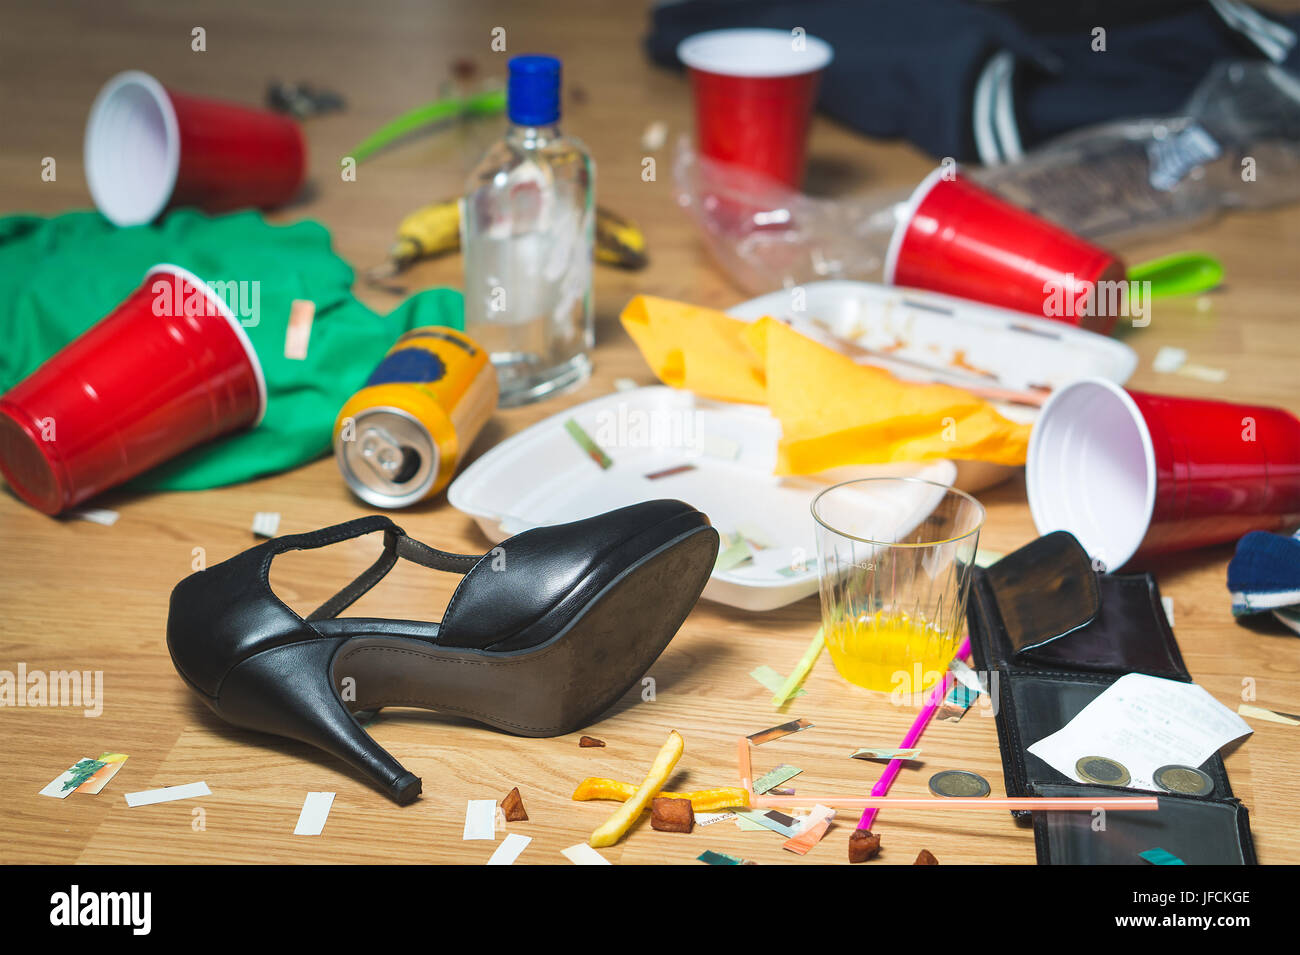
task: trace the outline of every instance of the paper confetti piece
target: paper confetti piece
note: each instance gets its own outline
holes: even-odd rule
[[[1175,626],[1174,607],[1173,598],[1170,596],[1162,596],[1161,599],[1163,609],[1169,625],[1171,628]]]
[[[68,516],[77,519],[99,524],[103,526],[113,526],[120,517],[119,513],[113,510],[100,508],[81,508],[70,511]]]
[[[293,835],[315,836],[320,835],[326,822],[336,794],[332,792],[308,792],[304,802]]]
[[[211,791],[205,781],[126,794],[125,798],[129,807],[136,807],[211,795]]]
[[[763,529],[752,523],[743,523],[736,526],[736,532],[748,542],[753,548],[758,550],[769,549],[775,546],[771,539]]]
[[[768,666],[762,665],[750,672],[750,676],[774,694],[780,693],[785,683],[785,678]],[[801,688],[796,688],[792,696],[803,695],[807,692]]]
[[[792,672],[785,682],[774,694],[771,702],[778,707],[783,705],[796,695],[795,690],[811,670],[819,657],[824,647],[824,629],[820,627]]]
[[[1139,853],[1140,857],[1152,864],[1159,865],[1186,865],[1183,861],[1176,856],[1161,848],[1156,847]]]
[[[701,435],[699,445],[701,451],[706,455],[724,460],[735,460],[739,455],[742,446],[736,441],[719,435],[706,433]]]
[[[1300,724],[1300,716],[1279,712],[1248,704],[1243,703],[1238,706],[1237,711],[1238,715],[1281,724],[1295,726]]]
[[[698,826],[709,826],[730,818],[734,818],[734,814],[729,811],[722,811],[718,812],[695,813],[695,824]]]
[[[706,850],[697,857],[697,860],[712,865],[739,865],[746,864],[741,858],[731,855],[710,850]]]
[[[643,475],[648,480],[656,480],[695,470],[697,468],[692,464],[683,464]]]
[[[814,807],[805,821],[803,829],[796,835],[783,844],[783,848],[801,855],[805,854],[822,839],[830,826],[835,814],[835,809],[819,804]]]
[[[463,840],[491,840],[495,838],[496,807],[496,800],[468,800],[463,835]]]
[[[77,766],[89,759],[84,758],[75,765],[62,773],[39,791],[38,795],[61,799],[65,798],[73,792],[77,787],[74,783],[78,779]]]
[[[668,134],[668,124],[662,120],[655,120],[646,126],[641,138],[642,148],[647,152],[656,152],[665,145]]]
[[[978,676],[973,669],[962,660],[954,658],[949,665],[950,670],[958,681],[977,695],[983,691],[983,687]]]
[[[788,839],[797,836],[802,826],[802,820],[774,810],[763,811],[741,808],[736,808],[732,810],[738,819],[779,833]]]
[[[947,695],[935,712],[935,719],[956,722],[961,720],[966,714],[970,708],[980,698],[980,693],[960,683],[955,683],[950,689]]]
[[[564,425],[565,429],[579,446],[583,449],[592,460],[603,469],[609,469],[613,464],[613,460],[602,450],[579,424],[573,419],[568,419]]]
[[[118,772],[129,757],[125,754],[115,753],[103,753],[95,761],[103,764],[87,780],[77,787],[74,791],[82,794],[95,795],[99,794]]]
[[[609,865],[612,864],[598,852],[585,843],[580,843],[561,850],[561,854],[577,865]]]
[[[755,794],[765,794],[803,772],[800,768],[782,763],[754,781],[752,787]]]
[[[915,760],[922,751],[918,748],[892,748],[884,747],[876,748],[868,747],[859,749],[851,754],[851,758],[867,760],[891,760],[895,759],[906,760]]]
[[[715,561],[714,571],[725,571],[733,569],[741,564],[752,560],[752,553],[746,541],[738,534],[722,536],[722,546]]]
[[[1179,374],[1201,381],[1211,383],[1221,383],[1227,379],[1228,375],[1227,370],[1193,363],[1187,363],[1177,370]]]
[[[986,568],[1002,559],[1004,554],[994,551],[981,548],[978,550],[974,560],[974,564],[979,567]]]
[[[755,733],[747,737],[752,744],[756,746],[812,727],[816,725],[805,719],[801,718],[796,720],[787,722]]]
[[[294,361],[303,361],[307,356],[307,348],[311,341],[311,327],[316,318],[316,303],[303,298],[295,298],[289,305],[289,324],[284,333],[284,357]]]
[[[512,865],[532,840],[531,837],[521,835],[517,833],[509,833],[495,850],[486,865]]]
[[[254,517],[251,529],[254,535],[265,538],[272,538],[276,535],[282,516],[277,512],[257,512]]]
[[[1186,362],[1188,355],[1187,350],[1170,346],[1164,346],[1159,348],[1152,362],[1153,369],[1159,373],[1173,373],[1179,370]]]
[[[635,380],[628,378],[616,378],[612,384],[617,392],[624,392],[634,390],[640,387]]]

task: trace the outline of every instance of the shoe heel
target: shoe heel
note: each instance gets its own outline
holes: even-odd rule
[[[409,772],[359,726],[340,699],[330,672],[334,653],[344,640],[313,639],[263,650],[235,666],[223,680],[213,709],[232,724],[298,740],[318,748],[348,762],[399,805],[410,804],[421,794],[421,779]]]

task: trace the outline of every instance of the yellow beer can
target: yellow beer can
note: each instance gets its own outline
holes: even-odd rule
[[[342,408],[335,422],[333,443],[336,460],[347,484],[363,501],[381,508],[403,508],[438,493],[447,486],[468,449],[498,406],[497,375],[484,349],[462,332],[436,325],[412,330],[402,335],[356,394]]]

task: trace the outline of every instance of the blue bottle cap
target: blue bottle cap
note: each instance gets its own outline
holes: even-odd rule
[[[554,124],[560,117],[560,96],[561,62],[555,57],[540,55],[526,55],[512,58],[508,64],[509,74],[507,96],[509,118],[515,124],[525,126],[538,126]]]

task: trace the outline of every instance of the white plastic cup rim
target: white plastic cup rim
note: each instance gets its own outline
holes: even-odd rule
[[[154,276],[163,274],[175,276],[201,290],[232,329],[245,353],[253,370],[257,386],[259,399],[259,409],[251,427],[255,427],[261,423],[266,411],[268,399],[267,386],[260,360],[245,330],[228,305],[207,282],[183,267],[167,263],[160,263],[151,267],[146,273],[144,283],[148,284]]]
[[[1054,391],[1042,408],[1031,433],[1026,466],[1026,485],[1031,516],[1040,535],[1064,529],[1074,535],[1089,555],[1110,571],[1123,567],[1140,548],[1152,521],[1158,482],[1154,446],[1147,423],[1130,394],[1112,381],[1096,378],[1079,380]]]
[[[746,28],[714,30],[693,35],[680,42],[676,52],[680,61],[690,69],[721,75],[752,78],[774,78],[800,75],[823,70],[833,60],[833,49],[827,42],[811,35],[794,36],[791,32],[773,29]],[[802,44],[801,50],[796,48],[796,40]]]
[[[906,201],[895,209],[896,222],[887,247],[882,280],[885,285],[894,285],[898,261],[902,245],[914,217],[921,204],[951,167],[956,173],[956,167],[944,163],[929,172],[916,187]]]
[[[175,188],[180,166],[180,133],[175,108],[163,85],[147,73],[132,70],[116,74],[101,88],[92,105],[86,127],[83,151],[88,186],[97,209],[112,223],[121,227],[151,223],[167,207]]]

